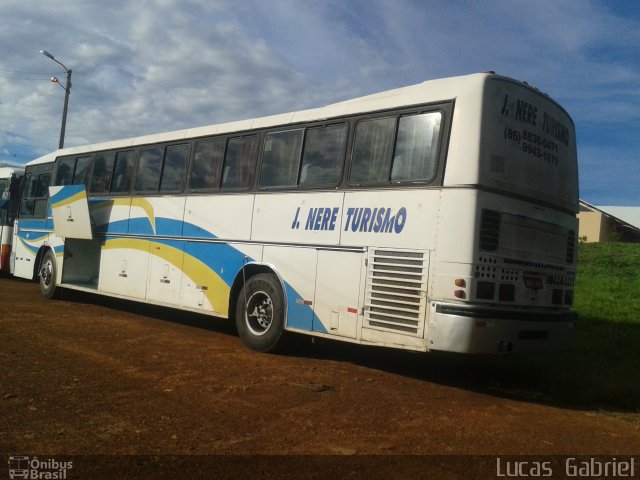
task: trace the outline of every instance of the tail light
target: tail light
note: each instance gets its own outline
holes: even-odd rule
[[[11,250],[11,246],[7,244],[3,244],[0,250],[0,270],[7,271],[9,270],[9,262]]]

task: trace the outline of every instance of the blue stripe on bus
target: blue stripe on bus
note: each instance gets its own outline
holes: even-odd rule
[[[39,231],[35,232],[33,231],[19,230],[17,234],[19,238],[32,242],[40,241],[47,237],[51,233],[47,232],[44,233]]]
[[[216,236],[207,230],[196,225],[184,221],[183,230],[183,234],[185,237],[198,238],[208,238],[210,239],[217,238]]]
[[[20,229],[28,230],[31,229],[38,229],[42,230],[47,229],[47,219],[38,219],[34,220],[24,219],[20,219],[19,224]]]
[[[24,247],[28,250],[34,255],[36,255],[37,254],[39,250],[39,245],[38,247],[30,245],[29,243],[22,238],[19,238]]]
[[[244,264],[255,260],[236,249],[225,243],[215,243],[187,242],[185,250],[185,253],[195,258],[204,264],[217,275],[230,287],[235,279],[236,275],[242,268]],[[165,243],[170,241],[159,241]]]
[[[132,234],[139,235],[154,236],[156,232],[154,230],[149,218],[145,217],[133,217],[129,219],[127,233]]]
[[[50,204],[54,205],[68,199],[84,190],[84,185],[66,185],[58,192],[50,198]]]
[[[120,234],[127,233],[128,229],[129,219],[127,219],[111,222],[94,227],[93,230],[96,233],[109,233]]]
[[[180,221],[163,217],[157,217],[155,223],[156,231],[156,235],[163,236],[177,236],[175,237],[183,236],[183,226],[184,222],[180,220]]]

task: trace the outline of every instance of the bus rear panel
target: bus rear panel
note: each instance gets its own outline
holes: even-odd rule
[[[478,162],[466,171],[461,168],[461,162],[451,168],[445,176],[440,217],[437,273],[432,296],[428,340],[430,349],[478,353],[551,351],[564,350],[571,344],[577,315],[572,310],[576,267],[578,183],[575,132],[572,121],[565,111],[545,95],[523,84],[504,79],[492,78],[485,83],[478,143]]]

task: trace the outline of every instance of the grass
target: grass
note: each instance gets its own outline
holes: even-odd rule
[[[577,328],[576,342],[571,352],[543,357],[536,356],[516,357],[510,366],[511,374],[518,372],[523,376],[522,382],[515,382],[535,395],[552,402],[583,408],[640,413],[640,311],[640,244],[609,243],[605,244],[580,244],[574,306],[580,316]]]
[[[640,244],[623,244],[606,243],[602,244],[580,244],[575,308],[586,319],[599,319],[618,324],[634,324],[640,327]]]
[[[571,363],[567,366],[573,378],[576,387],[583,387],[578,391],[587,399],[625,409],[640,412],[640,306],[640,244],[581,244],[579,249],[575,307],[580,315],[580,320],[575,348],[569,358]]]

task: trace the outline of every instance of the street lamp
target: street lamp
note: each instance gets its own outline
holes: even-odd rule
[[[65,91],[64,109],[63,110],[61,129],[59,144],[59,149],[62,149],[64,145],[64,140],[66,124],[66,120],[68,107],[68,101],[72,84],[71,85],[71,80],[72,70],[67,68],[66,66],[57,60],[56,60],[54,56],[45,50],[40,50],[40,53],[49,58],[60,65],[64,68],[67,76],[66,81],[66,85],[64,86],[61,85],[56,77],[51,78],[52,83],[58,83]]]

